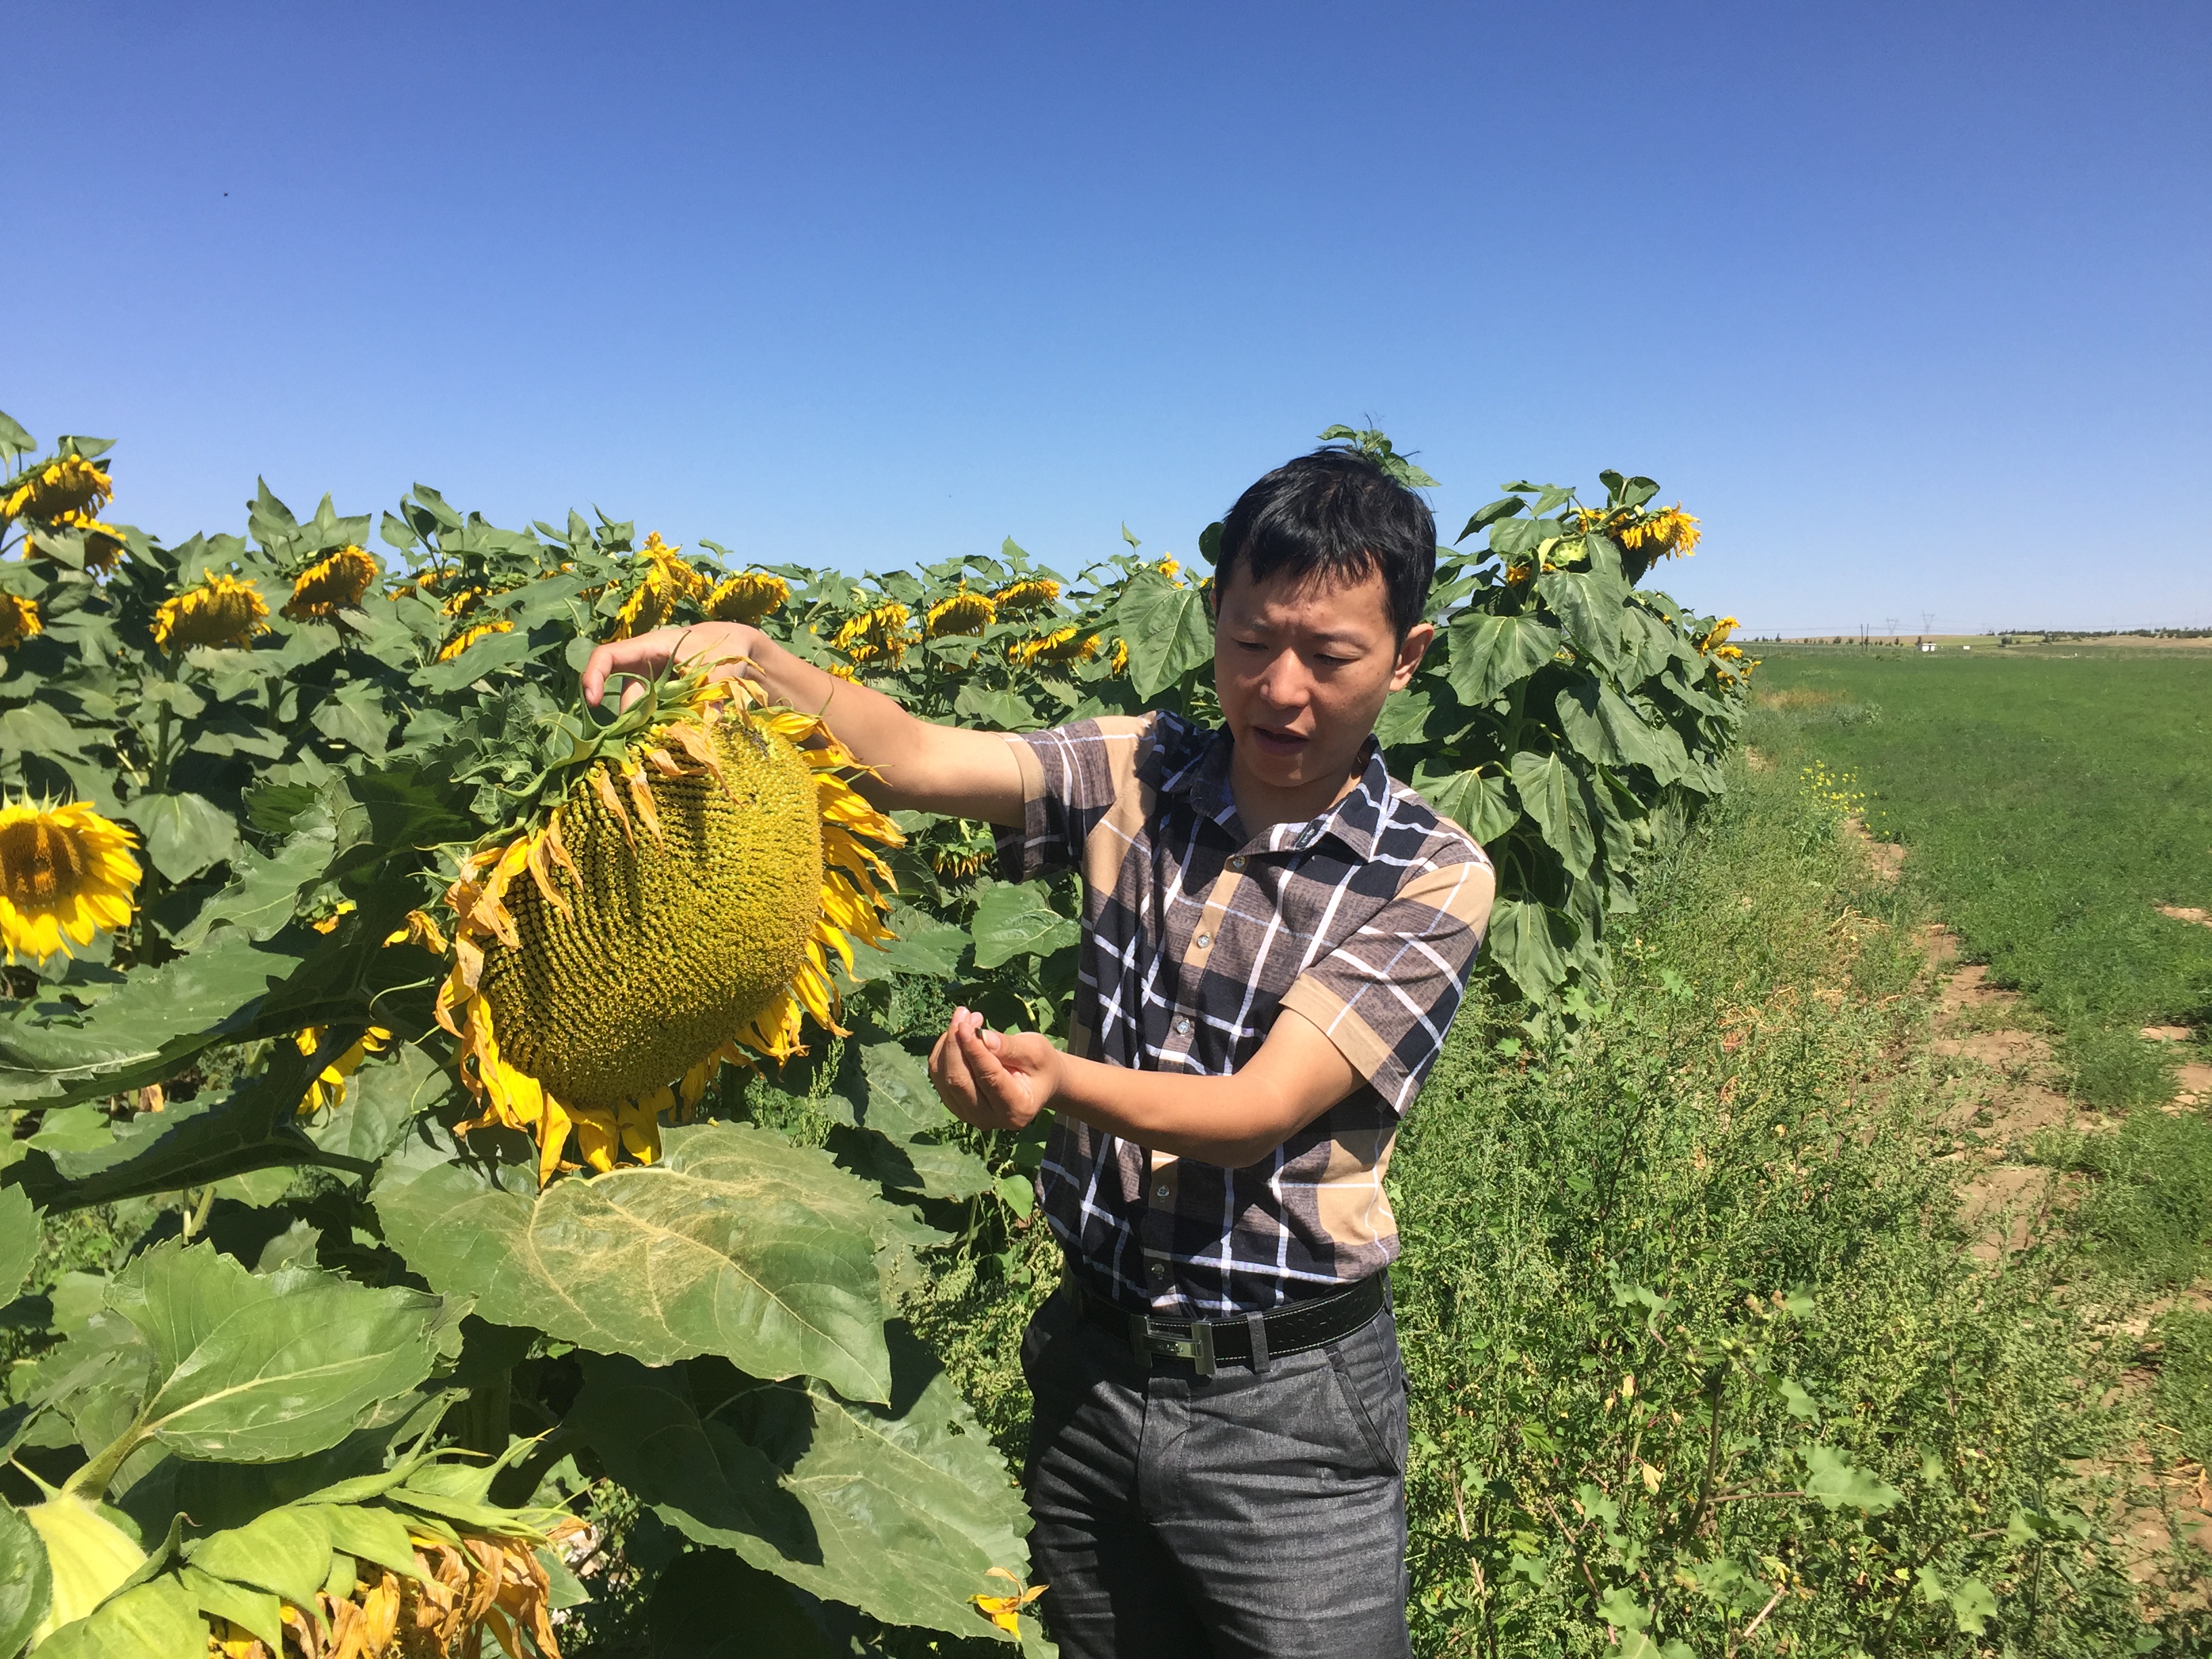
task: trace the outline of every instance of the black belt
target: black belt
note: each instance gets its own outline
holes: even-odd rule
[[[1200,1376],[1211,1375],[1221,1362],[1247,1364],[1255,1370],[1266,1370],[1271,1358],[1320,1348],[1362,1329],[1389,1304],[1388,1271],[1379,1271],[1341,1292],[1289,1304],[1268,1313],[1207,1321],[1164,1320],[1132,1312],[1069,1278],[1066,1282],[1085,1320],[1130,1345],[1139,1363],[1148,1367],[1157,1357],[1190,1359]]]

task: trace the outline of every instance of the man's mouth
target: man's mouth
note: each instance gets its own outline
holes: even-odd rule
[[[1300,754],[1310,741],[1309,738],[1291,732],[1255,725],[1248,729],[1253,745],[1263,754],[1281,757],[1290,757]]]

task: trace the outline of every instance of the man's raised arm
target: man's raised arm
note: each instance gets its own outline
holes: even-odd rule
[[[706,666],[716,678],[742,676],[757,686],[768,701],[820,716],[840,743],[877,775],[859,780],[860,792],[878,807],[925,811],[1016,827],[1024,822],[1020,772],[1011,746],[997,734],[940,726],[919,719],[882,692],[836,678],[786,650],[752,625],[709,623],[687,627],[668,627],[597,647],[580,677],[586,702],[598,705],[610,680],[629,680],[621,693],[623,707],[642,693],[642,684],[674,665],[684,671]]]

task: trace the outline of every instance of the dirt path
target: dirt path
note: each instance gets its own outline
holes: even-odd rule
[[[2086,1188],[2087,1176],[2027,1162],[2033,1141],[2045,1130],[2106,1133],[2118,1127],[2116,1116],[2077,1105],[2069,1098],[2043,1023],[2021,994],[1990,984],[1985,965],[1960,963],[1959,940],[1947,926],[1934,922],[1917,934],[1936,1000],[1933,1051],[1953,1062],[1948,1103],[1937,1119],[1937,1160],[1954,1166],[1970,1254],[1993,1268],[2049,1234],[2054,1216],[2073,1207]],[[2131,1475],[2139,1494],[2108,1518],[2130,1560],[2129,1571],[2151,1600],[2166,1610],[2208,1605],[2212,1565],[2179,1583],[2170,1582],[2164,1569],[2176,1536],[2191,1540],[2212,1557],[2212,1474],[2194,1462],[2158,1458],[2148,1442],[2138,1441],[2116,1465],[2101,1464],[2094,1473]],[[2104,1338],[2141,1353],[2154,1321],[2183,1302],[2212,1311],[2212,1293],[2202,1281],[2179,1295],[2159,1297],[2101,1322]],[[1881,880],[1900,879],[1906,848],[1875,840],[1856,817],[1845,823]],[[2179,1068],[2180,1092],[2161,1109],[2174,1113],[2212,1102],[2212,1066],[2191,1061]],[[2126,1393],[2145,1394],[2156,1383],[2155,1370],[2141,1364],[2124,1372],[2119,1387]],[[2195,1035],[2187,1026],[2145,1028],[2146,1041],[2187,1042]]]

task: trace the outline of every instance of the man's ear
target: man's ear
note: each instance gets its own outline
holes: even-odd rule
[[[1404,689],[1419,665],[1426,650],[1434,641],[1436,631],[1434,625],[1425,622],[1413,625],[1400,646],[1389,689],[1393,692]]]

